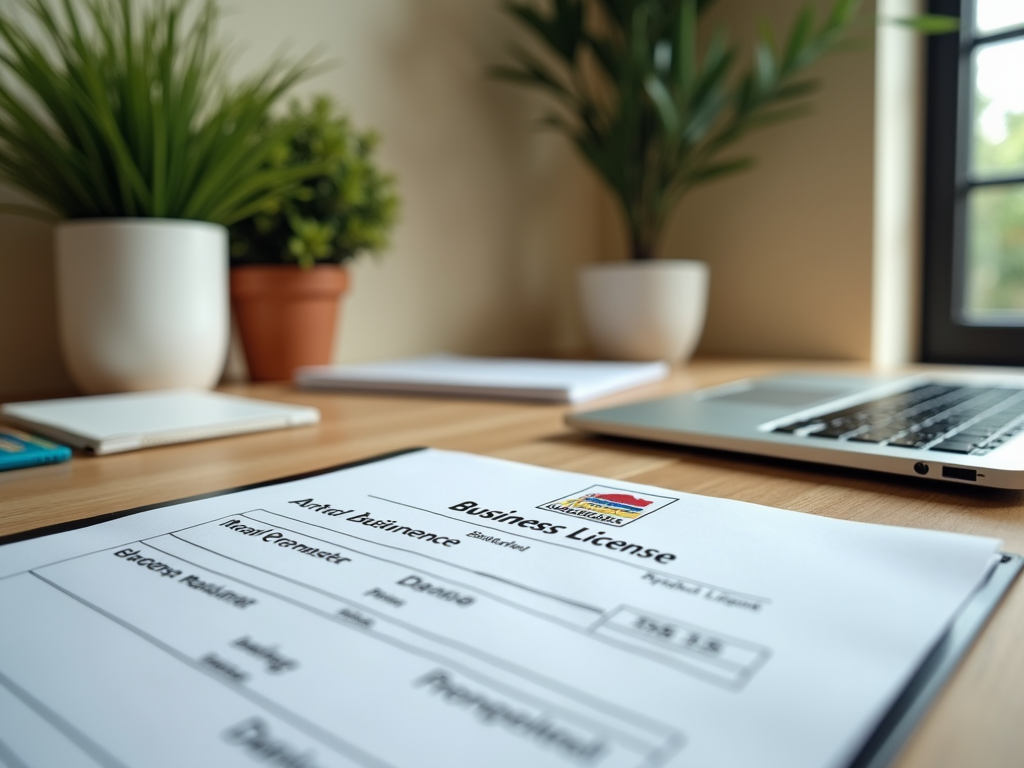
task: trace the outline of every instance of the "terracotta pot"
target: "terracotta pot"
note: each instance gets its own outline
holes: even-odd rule
[[[307,271],[290,265],[246,265],[232,268],[230,277],[231,299],[238,325],[251,379],[255,381],[274,381],[291,379],[295,368],[306,365],[325,365],[330,362],[340,297],[347,288],[349,279],[346,271],[337,265],[319,265]]]

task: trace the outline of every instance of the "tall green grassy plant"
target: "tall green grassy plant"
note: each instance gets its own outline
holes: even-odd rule
[[[699,45],[698,25],[715,0],[551,0],[547,7],[525,0],[514,0],[504,4],[507,11],[545,51],[543,59],[522,48],[514,49],[515,65],[497,68],[497,77],[537,88],[553,97],[562,108],[545,116],[545,123],[565,133],[617,198],[627,221],[633,259],[652,258],[667,219],[683,195],[699,185],[751,167],[753,158],[731,154],[738,142],[755,130],[804,115],[819,83],[806,73],[821,57],[848,41],[856,28],[869,29],[872,21],[859,15],[862,0],[831,0],[823,14],[809,4],[801,9],[781,42],[769,25],[762,25],[748,57],[720,28]],[[921,16],[901,21],[925,33],[955,30],[955,19]]]
[[[264,129],[272,105],[313,67],[310,60],[273,62],[256,75],[228,86],[225,53],[217,38],[218,8],[213,0],[156,0],[142,4],[134,0],[12,0],[0,14],[0,178],[30,194],[49,210],[18,206],[17,211],[74,219],[101,217],[156,217],[190,219],[230,224],[258,211],[285,187],[320,170],[316,167],[272,168],[265,161],[277,142]]]

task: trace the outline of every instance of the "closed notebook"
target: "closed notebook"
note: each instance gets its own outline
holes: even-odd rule
[[[7,470],[65,461],[71,458],[71,450],[66,447],[10,427],[0,427],[0,470]]]
[[[665,362],[626,362],[521,358],[481,357],[445,354],[360,364],[298,368],[295,379],[299,386],[312,389],[380,391],[454,395],[578,403],[665,378],[670,370]]]
[[[5,421],[97,454],[107,454],[143,448],[316,423],[321,416],[316,408],[286,404],[201,390],[173,389],[6,404],[0,410]]]

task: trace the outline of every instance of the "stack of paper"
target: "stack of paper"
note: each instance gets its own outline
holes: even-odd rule
[[[296,382],[302,387],[314,389],[339,389],[462,395],[578,403],[665,378],[670,370],[665,362],[624,362],[477,357],[448,354],[351,365],[303,367],[296,372]]]
[[[0,407],[0,417],[14,424],[97,454],[108,454],[144,448],[317,423],[321,415],[316,408],[274,402],[208,391],[187,389],[169,389],[6,404]]]

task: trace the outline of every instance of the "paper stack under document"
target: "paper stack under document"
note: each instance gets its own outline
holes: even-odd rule
[[[304,367],[296,371],[296,383],[303,388],[444,394],[579,403],[665,378],[670,370],[665,362],[625,362],[484,357],[438,354],[427,356],[351,365]]]

